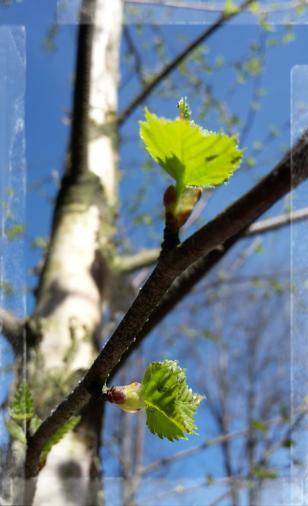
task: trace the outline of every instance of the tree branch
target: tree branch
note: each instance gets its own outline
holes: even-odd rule
[[[170,0],[125,0],[126,4],[145,5],[143,6],[149,5],[159,7],[184,9],[187,10],[187,9],[197,11],[214,12],[218,13],[223,12],[225,6],[221,3],[211,2],[193,2]],[[268,6],[260,6],[258,13],[262,15],[266,15],[275,12],[292,10],[303,6],[307,6],[308,2],[301,0],[296,0],[289,2],[273,2]]]
[[[257,222],[250,226],[245,235],[245,237],[249,237],[272,231],[277,230],[287,225],[299,222],[308,219],[308,207],[301,209],[293,212],[282,214],[276,217],[270,218]]]
[[[22,347],[22,341],[23,333],[25,326],[25,320],[19,320],[10,312],[3,308],[0,308],[0,333],[8,340],[16,354],[20,354]]]
[[[187,56],[210,36],[223,26],[225,22],[230,20],[239,13],[246,9],[255,0],[245,0],[238,8],[238,10],[231,12],[223,12],[213,24],[204,31],[201,35],[196,38],[155,76],[143,89],[139,95],[137,95],[118,117],[118,124],[121,126],[139,105],[144,102],[151,92],[158,86],[160,82],[168,76],[172,71],[176,69],[181,62],[185,60]]]
[[[190,237],[176,249],[164,254],[159,260],[155,269],[139,293],[131,307],[83,379],[65,400],[61,402],[30,439],[26,459],[26,478],[29,479],[36,476],[39,471],[39,459],[40,453],[45,443],[58,427],[79,411],[89,400],[92,395],[100,396],[102,386],[106,381],[125,353],[141,335],[141,331],[164,295],[177,277],[196,261],[214,251],[233,237],[238,236],[246,230],[248,226],[282,197],[308,177],[308,167],[307,134],[300,139],[292,153],[292,157],[289,152],[268,176],[262,179],[258,184],[232,205]],[[291,178],[291,157],[293,164],[293,172]]]
[[[287,225],[294,224],[308,219],[308,207],[295,211],[289,213],[285,213],[277,216],[259,221],[251,225],[247,230],[240,238],[246,238],[277,230]],[[159,256],[160,250],[159,248],[154,248],[152,249],[145,249],[140,251],[135,254],[121,256],[116,259],[117,268],[122,273],[132,273],[137,270],[153,265],[157,260]]]
[[[134,70],[138,77],[140,82],[144,85],[145,85],[145,80],[143,75],[142,66],[142,61],[138,49],[135,45],[129,29],[127,25],[124,25],[123,30],[123,35],[127,44],[128,50],[133,56],[134,58]]]

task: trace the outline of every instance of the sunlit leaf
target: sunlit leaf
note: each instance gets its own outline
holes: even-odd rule
[[[168,360],[161,362],[152,362],[147,368],[142,383],[140,394],[145,406],[147,421],[147,426],[152,433],[157,435],[161,438],[166,438],[172,441],[180,439],[186,439],[185,434],[196,434],[196,428],[194,418],[195,413],[201,401],[204,397],[193,393],[187,384],[185,371],[180,367],[176,361]]]
[[[211,187],[221,184],[229,178],[239,166],[242,158],[242,153],[237,146],[237,140],[235,136],[229,136],[223,133],[216,133],[205,130],[191,121],[181,118],[170,120],[158,117],[145,108],[145,121],[140,122],[140,135],[151,157],[175,180],[178,196],[186,186]]]

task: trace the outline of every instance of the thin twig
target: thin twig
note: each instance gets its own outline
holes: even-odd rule
[[[125,0],[125,4],[145,5],[143,6],[150,5],[157,7],[168,8],[175,8],[188,10],[220,13],[224,11],[224,3],[206,2],[190,2],[170,0]],[[281,12],[286,11],[292,10],[301,7],[308,6],[308,2],[303,2],[303,0],[296,0],[298,1],[284,2],[274,2],[268,6],[260,6],[258,12],[261,15],[265,15],[281,11]]]
[[[250,226],[246,232],[241,238],[253,237],[254,236],[277,230],[291,224],[295,224],[308,219],[308,207],[295,211],[286,213],[270,218],[258,221]],[[121,273],[132,273],[140,269],[153,265],[157,260],[159,256],[160,250],[159,248],[152,248],[154,249],[143,250],[131,255],[125,255],[121,256],[116,259],[116,266]]]
[[[126,43],[127,43],[128,51],[133,55],[134,59],[134,72],[138,77],[140,81],[143,85],[145,85],[145,81],[142,70],[143,67],[141,57],[137,48],[135,45],[129,29],[127,25],[124,25],[123,29],[123,33]]]
[[[201,35],[196,38],[155,76],[131,102],[118,117],[118,124],[121,126],[139,105],[144,102],[149,95],[160,83],[164,79],[178,67],[191,53],[195,49],[209,37],[225,24],[224,23],[230,20],[240,12],[247,8],[254,0],[245,0],[238,8],[238,10],[231,12],[223,12],[213,24],[204,31]]]
[[[22,348],[22,343],[23,331],[25,327],[25,321],[17,319],[13,314],[4,308],[0,308],[0,332],[10,343],[15,353],[19,354]]]

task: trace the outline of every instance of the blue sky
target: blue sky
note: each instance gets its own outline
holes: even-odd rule
[[[27,274],[40,258],[40,252],[31,247],[32,239],[37,236],[47,237],[49,228],[52,208],[50,200],[56,193],[56,174],[62,172],[69,131],[65,119],[70,109],[74,67],[76,26],[61,25],[55,40],[56,47],[54,51],[48,51],[42,46],[48,30],[56,18],[56,2],[38,2],[28,0],[0,10],[0,25],[24,25],[26,34],[26,69],[25,122],[27,191],[25,199],[26,217],[26,234],[7,247],[6,254],[22,260],[23,269]],[[270,127],[283,125],[290,117],[290,106],[292,99],[290,92],[291,72],[294,66],[307,65],[308,32],[306,26],[294,26],[296,39],[291,44],[283,44],[266,50],[264,73],[260,86],[268,91],[260,100],[261,108],[257,111],[254,124],[242,147],[247,148],[247,154],[251,152],[253,142],[266,140]],[[139,169],[147,158],[138,138],[138,120],[143,119],[142,105],[121,130],[123,137],[128,136],[131,140],[121,146],[120,167],[123,173],[120,191],[122,201],[120,223],[123,230],[130,230],[131,249],[158,245],[163,223],[155,221],[152,231],[131,222],[132,218],[126,211],[128,203],[146,181],[145,198],[136,214],[157,212],[163,189],[168,183],[157,167],[148,174]],[[255,169],[239,171],[229,184],[218,189],[210,199],[200,222],[208,220],[251,186],[256,179],[271,169],[274,161],[280,158],[283,145],[290,142],[290,130],[285,128],[277,140],[267,146],[266,156],[261,155]],[[226,62],[236,60],[246,54],[246,47],[249,41],[258,39],[260,35],[257,26],[229,26],[217,33],[207,42],[209,62],[213,62],[218,55],[223,55]],[[290,232],[286,229],[274,236],[270,235],[264,238],[265,254],[254,257],[246,268],[247,274],[260,270],[268,273],[276,264],[281,270],[289,268],[290,256]],[[188,95],[194,115],[201,111],[202,95],[189,96],[186,80],[176,73],[173,78],[179,88],[177,96],[160,97],[156,94],[148,102],[148,106],[159,115],[174,117],[177,113],[176,102],[181,95]],[[190,40],[203,30],[205,26],[187,25],[168,25],[160,27],[165,40],[168,57],[185,43],[177,37],[180,31]],[[212,84],[216,96],[222,97],[234,81],[234,72],[227,68],[216,75],[204,75],[204,80]],[[252,85],[239,87],[228,103],[231,110],[244,117],[248,108]],[[295,264],[305,267],[306,250],[301,239],[305,230],[304,225],[297,225],[293,250],[300,251]],[[121,110],[140,88],[134,77],[119,96]],[[142,57],[148,70],[159,67],[154,50],[140,48]],[[191,478],[199,477],[200,459],[184,469],[184,475]],[[214,114],[202,120],[202,126],[211,129],[221,128]],[[23,311],[23,299],[19,293],[7,302],[8,306]],[[306,185],[295,193],[297,206],[306,205]],[[214,450],[209,456],[218,472],[221,464],[219,452]],[[201,437],[209,437],[211,428],[211,421],[206,425],[201,418]],[[16,266],[8,272],[12,282],[20,281],[21,275]],[[145,26],[142,36],[149,41],[154,38],[152,26]],[[281,26],[276,26],[269,38],[281,38],[285,32]],[[26,275],[21,283],[35,286],[35,277]],[[164,442],[157,447],[159,453],[170,451],[170,446]],[[122,59],[121,72],[123,77],[127,75],[127,65]],[[278,214],[283,204],[279,203],[268,214]],[[188,357],[184,365],[193,372],[193,362]],[[33,299],[30,293],[27,301],[28,311],[33,307]],[[131,27],[134,39],[138,45],[138,34],[135,27]],[[179,442],[173,449],[185,447],[190,443]],[[166,325],[173,325],[174,321],[171,316]],[[181,474],[179,468],[175,468],[174,475]],[[16,193],[21,192],[22,188],[18,186]],[[19,203],[21,213],[24,203]],[[305,319],[298,329],[304,327]],[[180,354],[179,350],[174,350],[174,354]],[[150,435],[149,442],[154,445]]]

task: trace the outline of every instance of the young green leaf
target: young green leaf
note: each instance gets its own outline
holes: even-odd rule
[[[34,415],[31,420],[30,423],[30,431],[31,435],[34,434],[39,427],[41,425],[42,421],[38,416]]]
[[[69,432],[73,430],[77,425],[79,422],[81,417],[79,416],[72,416],[68,421],[57,430],[55,432],[52,436],[46,443],[44,446],[40,456],[40,464],[43,465],[46,459],[48,454],[52,448],[54,446]]]
[[[145,407],[147,421],[147,425],[150,431],[162,438],[166,438],[172,441],[180,439],[186,439],[185,434],[195,434],[196,427],[194,420],[195,411],[204,397],[193,393],[186,383],[186,377],[185,370],[179,367],[176,361],[168,360],[161,362],[152,362],[146,369],[141,388],[140,395]]]
[[[236,137],[227,135],[223,133],[216,133],[205,130],[193,122],[181,117],[171,120],[160,118],[153,114],[146,107],[145,112],[146,121],[140,122],[140,136],[147,150],[151,156],[169,175],[175,179],[178,197],[186,186],[211,187],[221,184],[230,178],[230,177],[239,166],[242,158],[242,151],[238,149]]]
[[[17,420],[30,420],[34,414],[33,401],[31,393],[26,383],[22,383],[18,389],[13,400],[9,410],[9,413],[11,417]]]
[[[27,441],[26,436],[21,426],[14,420],[10,418],[5,421],[6,428],[12,437],[12,438],[18,441],[24,445],[26,445]]]

